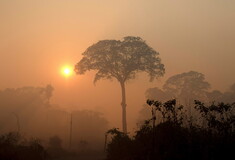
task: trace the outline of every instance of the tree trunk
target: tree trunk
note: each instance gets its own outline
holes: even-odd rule
[[[71,151],[72,138],[72,119],[73,121],[72,117],[72,113],[71,112],[70,119],[70,127],[69,140],[69,148]]]
[[[122,108],[122,122],[123,132],[126,133],[127,133],[127,129],[126,114],[126,105],[127,107],[126,103],[126,99],[125,86],[125,82],[120,82],[122,94],[122,100],[121,104]]]

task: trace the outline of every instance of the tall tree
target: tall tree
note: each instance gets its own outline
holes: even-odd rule
[[[210,87],[210,85],[206,80],[205,82],[205,78],[204,74],[194,71],[190,71],[188,72],[187,72],[179,74],[172,76],[169,78],[168,79],[163,86],[163,90],[166,92],[173,94],[173,95],[175,98],[179,98],[182,100],[190,99],[191,100],[198,99],[203,100],[206,96],[207,91]]]
[[[96,70],[97,72],[94,79],[94,83],[101,79],[116,79],[120,84],[122,92],[122,100],[121,104],[122,108],[122,119],[123,131],[127,134],[126,109],[126,97],[125,84],[127,80],[134,79],[138,72],[147,72],[150,78],[150,81],[153,81],[154,79],[164,75],[165,71],[164,66],[161,62],[161,60],[159,57],[159,53],[152,48],[146,44],[146,42],[139,37],[128,36],[121,40],[102,40],[91,46],[83,53],[83,57],[75,66],[75,72],[78,74],[83,74],[87,71],[92,70]]]

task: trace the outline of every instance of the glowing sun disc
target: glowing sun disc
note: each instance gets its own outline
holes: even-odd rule
[[[72,69],[69,67],[64,67],[62,70],[63,75],[66,76],[66,77],[71,75],[72,73]]]

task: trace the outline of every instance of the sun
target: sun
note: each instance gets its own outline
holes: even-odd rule
[[[64,74],[67,75],[68,75],[72,72],[71,71],[69,68],[65,68],[64,70]]]
[[[66,77],[71,76],[73,72],[72,73],[72,68],[68,66],[66,66],[62,68],[62,74]]]

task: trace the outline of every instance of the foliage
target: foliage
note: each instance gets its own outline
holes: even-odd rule
[[[210,87],[210,85],[209,83],[205,81],[205,76],[201,73],[193,71],[175,75],[169,78],[168,79],[165,83],[163,87],[164,91],[172,93],[175,97],[185,97],[189,96],[196,97],[203,96]]]
[[[134,79],[137,73],[141,71],[147,72],[149,74],[150,80],[152,80],[164,74],[164,66],[161,62],[161,59],[157,56],[160,54],[147,45],[144,40],[139,37],[134,37],[128,36],[130,37],[124,37],[123,41],[117,40],[103,40],[91,46],[82,54],[83,58],[76,64],[75,69],[76,74],[83,74],[87,71],[92,70],[97,70],[94,81],[95,82],[102,78],[109,79],[115,78],[119,81],[125,82],[125,81],[130,79]]]
[[[160,89],[156,87],[147,89],[145,94],[147,99],[157,99],[161,101],[165,101],[172,98],[177,99],[180,104],[185,105],[185,107],[188,107],[193,104],[193,100],[196,99],[203,100],[208,100],[207,94],[210,87],[210,85],[205,79],[205,78],[204,74],[194,71],[188,71],[190,72],[186,72],[179,74],[174,75],[168,78],[164,84],[162,89]]]
[[[53,89],[52,85],[48,85],[44,87],[25,87],[19,88],[13,89],[15,88],[10,88],[0,91],[0,123],[2,124],[0,128],[0,132],[18,131],[19,133],[20,131],[24,132],[27,130],[33,130],[33,129],[37,130],[36,125],[32,126],[31,123],[36,121],[37,117],[38,118],[42,119],[40,114],[39,116],[39,112],[48,108],[50,108],[50,102],[49,102],[52,95]],[[26,126],[29,126],[26,130]],[[24,124],[24,126],[21,125]]]
[[[181,112],[182,106],[177,106],[175,99],[163,103],[159,101],[149,100],[148,99],[147,104],[152,107],[155,107],[157,111],[161,113],[166,120],[156,126],[152,126],[147,123],[142,126],[137,130],[135,135],[132,139],[126,135],[116,130],[110,131],[115,135],[108,146],[107,151],[108,159],[148,160],[153,160],[157,159],[162,160],[168,160],[172,159],[181,160],[187,160],[189,159],[196,160],[200,159],[205,160],[229,159],[234,156],[233,154],[233,150],[235,146],[234,119],[234,111],[233,113],[234,104],[214,103],[206,107],[201,101],[195,101],[195,109],[200,112],[205,121],[207,121],[208,126],[205,129],[201,126],[185,126],[180,122],[187,121],[187,116],[184,116],[185,112],[179,114],[181,118],[176,118],[177,116],[178,108]]]
[[[217,90],[213,90],[213,91],[207,93],[207,95],[209,99],[210,102],[216,101],[217,102],[232,103],[235,101],[235,82],[234,84],[230,86],[229,90],[227,90],[227,91],[223,93]]]
[[[182,105],[178,106],[176,105],[176,101],[177,100],[173,99],[171,100],[170,100],[164,103],[157,101],[151,100],[147,100],[147,104],[150,106],[154,106],[154,110],[155,109],[161,113],[163,122],[168,121],[176,123],[182,124],[182,112],[181,112],[183,108],[183,106]]]
[[[210,85],[205,79],[205,78],[204,74],[194,71],[189,71],[191,72],[187,72],[179,74],[174,75],[168,78],[164,84],[162,89],[156,87],[147,89],[145,94],[147,99],[157,99],[161,101],[165,101],[169,99],[175,98],[182,104],[187,106],[184,107],[187,107],[194,104],[193,100],[196,99],[205,102],[210,103],[216,101],[216,102],[233,103],[235,100],[235,83],[231,85],[229,89],[225,92],[224,93],[218,90],[215,90],[209,91],[210,87]]]
[[[232,85],[231,86],[229,90],[230,91],[225,92],[222,97],[222,101],[223,101],[227,103],[231,103],[235,101],[235,83]]]
[[[129,160],[131,157],[131,148],[133,148],[132,141],[129,137],[128,135],[123,132],[120,131],[116,128],[115,128],[107,131],[107,134],[110,134],[112,137],[112,142],[108,144],[107,149],[107,160],[121,160],[119,159],[125,160]]]
[[[0,136],[0,159],[9,160],[13,160],[11,159],[18,160],[33,160],[31,159],[38,160],[44,160],[48,158],[48,155],[46,151],[42,145],[41,145],[39,140],[37,139],[33,139],[29,140],[29,141],[23,138],[19,133],[11,132]]]
[[[172,95],[173,94],[164,91],[157,87],[153,87],[155,88],[150,88],[146,90],[145,95],[146,98],[149,99],[156,99],[156,98],[160,101],[166,101],[170,99],[171,99]]]
[[[24,87],[15,89],[11,88],[6,89],[2,91],[0,91],[0,101],[1,101],[0,105],[3,107],[7,106],[12,109],[15,108],[18,110],[23,109],[20,107],[24,107],[25,108],[30,106],[31,107],[39,107],[37,106],[43,107],[41,106],[45,107],[49,105],[49,101],[52,95],[53,89],[54,88],[50,85],[45,86],[47,87]]]
[[[196,100],[195,103],[195,108],[201,113],[202,117],[206,120],[207,124],[207,129],[213,131],[217,132],[221,134],[231,134],[233,129],[235,125],[235,114],[234,116],[235,103],[231,104],[220,103],[216,104],[213,102],[211,105],[207,106],[203,103],[199,101]]]

